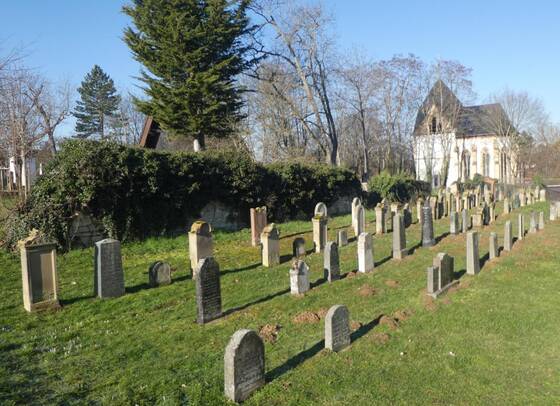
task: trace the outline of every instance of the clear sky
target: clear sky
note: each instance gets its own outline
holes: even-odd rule
[[[342,48],[363,48],[367,54],[376,59],[388,58],[395,54],[413,53],[428,61],[436,58],[455,59],[472,68],[475,89],[481,101],[506,86],[518,90],[526,90],[543,100],[553,119],[560,122],[560,82],[558,78],[560,59],[560,2],[551,0],[473,0],[469,1],[355,0],[324,0],[336,20],[336,31]],[[53,80],[67,79],[76,86],[95,63],[111,75],[120,89],[131,89],[137,82],[133,77],[138,74],[138,65],[121,39],[123,29],[129,21],[120,11],[126,0],[3,0],[1,5],[2,19],[0,26],[0,52],[15,46],[24,46],[28,56],[26,62]]]

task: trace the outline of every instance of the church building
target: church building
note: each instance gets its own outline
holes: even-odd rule
[[[415,168],[417,179],[430,182],[434,188],[448,187],[457,182],[463,182],[479,174],[486,178],[491,178],[501,183],[514,183],[517,170],[517,155],[511,136],[507,137],[503,129],[511,126],[505,112],[500,104],[490,104],[470,106],[464,106],[452,91],[441,81],[437,81],[432,88],[418,112],[413,135]]]

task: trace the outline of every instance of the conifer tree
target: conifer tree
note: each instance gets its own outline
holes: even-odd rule
[[[171,137],[190,137],[194,139],[195,150],[204,149],[205,136],[226,137],[233,133],[236,125],[243,117],[241,110],[243,103],[241,95],[244,89],[235,81],[239,74],[256,62],[247,40],[250,33],[256,29],[250,25],[246,13],[251,0],[133,0],[132,4],[123,8],[124,13],[130,16],[136,28],[129,27],[125,30],[124,40],[130,48],[136,60],[144,66],[140,79],[144,84],[147,100],[136,99],[137,106],[144,114],[152,116]]]
[[[101,138],[105,138],[105,130],[108,118],[113,117],[119,106],[120,98],[115,88],[113,80],[96,64],[89,73],[87,73],[78,90],[81,99],[76,102],[77,106],[72,114],[77,118],[75,129],[78,138],[86,138],[92,135],[97,135]]]

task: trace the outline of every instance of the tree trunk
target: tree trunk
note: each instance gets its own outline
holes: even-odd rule
[[[49,130],[48,133],[48,137],[51,148],[53,155],[55,155],[57,154],[57,150],[56,143],[54,136],[54,132],[51,130]]]

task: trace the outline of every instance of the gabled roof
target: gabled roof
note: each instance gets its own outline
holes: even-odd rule
[[[477,105],[473,106],[463,107],[460,115],[457,121],[457,125],[456,132],[458,136],[466,137],[473,136],[494,135],[496,132],[496,125],[492,124],[497,120],[502,119],[508,120],[506,114],[502,107],[498,102],[493,104]]]
[[[434,105],[442,107],[441,115],[448,118],[448,119],[457,114],[457,112],[461,110],[463,106],[461,102],[442,80],[438,80],[432,87],[419,110],[417,116],[414,131],[414,135],[423,135],[425,131],[422,126],[428,114]]]
[[[156,149],[161,135],[161,130],[159,124],[154,120],[152,116],[147,116],[143,129],[139,145],[142,147],[152,149]]]

